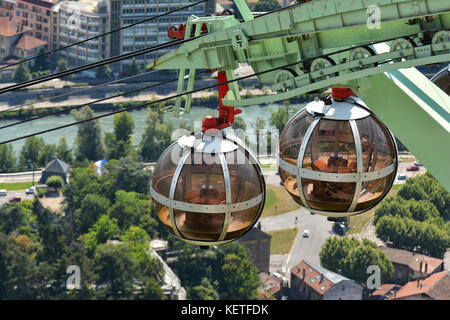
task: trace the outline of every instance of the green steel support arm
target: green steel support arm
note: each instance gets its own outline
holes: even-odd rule
[[[384,73],[356,80],[356,93],[402,142],[444,186],[450,192],[450,97],[430,81],[420,72],[414,68],[408,68]]]

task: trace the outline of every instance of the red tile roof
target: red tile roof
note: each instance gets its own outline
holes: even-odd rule
[[[444,262],[440,259],[404,250],[386,247],[380,247],[379,249],[386,253],[389,259],[394,263],[400,264],[407,265],[413,270],[417,272],[425,272],[425,264],[427,264],[427,274],[430,274]],[[422,270],[420,270],[421,263],[422,261]]]
[[[19,24],[13,20],[12,19],[11,21],[9,17],[0,17],[0,34],[1,36],[10,37],[16,35],[16,34],[31,30],[31,28],[24,26],[22,30],[20,31],[18,33],[18,29]]]
[[[301,261],[299,264],[291,268],[291,274],[297,277],[303,281],[307,285],[319,294],[322,295],[326,292],[335,284],[343,280],[349,280],[344,277],[334,273],[326,269],[311,265],[305,261]],[[303,279],[303,269],[305,275],[305,279]]]
[[[409,297],[417,295],[426,295],[432,299],[437,300],[450,300],[450,276],[448,271],[443,271],[438,273],[433,274],[427,278],[422,280],[417,280],[411,281],[406,284],[399,290],[395,296],[395,299],[400,299]]]
[[[21,49],[28,50],[42,46],[46,45],[47,43],[44,41],[36,38],[29,35],[23,35],[16,45],[17,48]]]

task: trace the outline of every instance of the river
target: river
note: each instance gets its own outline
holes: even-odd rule
[[[30,122],[0,130],[0,141],[4,141],[25,135],[74,122],[76,120],[70,115],[57,116],[39,119]],[[273,104],[269,105],[243,107],[240,115],[246,122],[247,128],[251,128],[258,117],[262,117],[266,123],[266,129],[272,129],[269,122],[271,114],[270,109],[278,110],[278,105]],[[217,116],[217,112],[215,109],[193,106],[190,113],[186,114],[179,118],[176,118],[166,115],[164,120],[173,122],[174,128],[178,127],[181,122],[188,122],[192,127],[196,121],[196,128],[201,125],[201,121],[205,116],[210,115]],[[77,126],[72,126],[66,128],[43,134],[38,136],[42,137],[46,143],[50,143],[57,144],[60,137],[65,135],[69,145],[73,145],[78,130]],[[145,129],[145,122],[147,114],[146,110],[130,111],[130,113],[135,123],[135,128],[133,134],[133,144],[137,146],[140,142]],[[99,119],[103,132],[109,132],[113,131],[113,116],[110,116]],[[16,156],[20,151],[25,140],[20,140],[12,143]],[[0,125],[5,125],[18,121],[16,120],[2,120]],[[292,105],[291,112],[298,110],[302,105]],[[108,112],[97,112],[98,116]]]

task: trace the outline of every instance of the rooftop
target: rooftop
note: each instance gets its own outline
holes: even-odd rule
[[[407,265],[413,270],[417,272],[422,272],[426,273],[430,274],[438,267],[443,263],[442,259],[435,258],[420,254],[404,250],[386,247],[378,247],[381,251],[385,252],[389,259],[394,263],[405,265]],[[420,269],[422,261],[422,271]],[[426,269],[427,271],[425,272],[425,265],[427,265]]]
[[[317,292],[322,295],[326,292],[332,287],[336,284],[344,280],[353,281],[341,275],[335,273],[329,270],[322,267],[316,266],[304,260],[297,265],[291,268],[291,274],[292,274],[303,280],[306,284]],[[305,275],[305,279],[303,279],[303,271]]]
[[[417,295],[425,295],[429,297],[434,300],[450,300],[450,278],[449,271],[444,271],[437,273],[433,274],[427,278],[422,280],[415,280],[407,283],[399,290],[395,296],[395,299],[400,299],[409,297]]]
[[[43,46],[47,44],[45,41],[41,40],[29,35],[25,34],[26,35],[23,35],[17,43],[16,46],[16,48],[27,50],[34,49],[32,48],[37,48]]]
[[[31,28],[25,26],[21,26],[15,21],[10,19],[10,17],[0,17],[0,36],[10,37],[24,32],[32,30]]]
[[[36,5],[44,7],[49,9],[53,7],[58,0],[21,0],[21,1]]]

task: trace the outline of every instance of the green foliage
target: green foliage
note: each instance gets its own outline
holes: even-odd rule
[[[137,74],[141,73],[141,65],[137,62],[136,58],[133,58],[129,66],[128,67],[127,72],[129,76],[137,75]]]
[[[232,125],[232,128],[235,130],[240,129],[245,131],[246,129],[246,124],[244,119],[240,116],[236,116]]]
[[[216,290],[216,289],[207,278],[203,278],[200,285],[194,286],[190,292],[190,299],[195,300],[218,300],[219,296]]]
[[[95,69],[95,77],[98,79],[107,80],[111,78],[113,76],[111,68],[110,69],[109,65],[103,65]]]
[[[69,69],[69,66],[68,61],[62,58],[57,61],[57,63],[56,72],[59,73],[65,71]],[[61,78],[67,81],[73,79],[74,75],[72,73],[71,75],[67,75]]]
[[[72,163],[73,161],[72,149],[69,146],[65,135],[64,135],[59,138],[59,143],[57,147],[56,148],[56,157],[61,160],[67,163]]]
[[[431,202],[437,209],[444,220],[450,220],[450,193],[428,172],[423,175],[408,179],[406,181],[398,191],[398,196],[399,196],[405,199],[425,200]]]
[[[64,186],[64,182],[62,178],[63,177],[57,176],[51,176],[47,179],[46,183],[49,188],[53,188],[55,191],[63,187]]]
[[[74,220],[77,231],[81,234],[87,232],[97,221],[101,216],[107,214],[110,207],[110,203],[108,199],[100,195],[93,193],[89,193],[82,199],[81,204],[81,208],[77,209],[74,214]]]
[[[375,244],[371,241],[366,240],[362,242],[354,238],[332,236],[327,239],[321,249],[319,255],[322,266],[334,272],[340,272],[345,276],[360,283],[365,284],[368,277],[367,271],[367,267],[371,265],[376,265],[380,268],[382,282],[387,280],[392,276],[393,268],[391,261],[387,257],[385,253],[377,249]]]
[[[22,209],[20,205],[16,203],[6,203],[0,207],[0,231],[9,234],[15,231],[21,226],[25,224],[25,214]]]
[[[381,217],[376,226],[376,233],[377,237],[386,242],[392,242],[393,247],[411,251],[419,247],[421,252],[435,257],[442,258],[450,244],[450,226],[448,223],[442,226],[431,222],[426,221],[422,222],[414,220],[410,218],[404,218],[400,216],[394,216],[389,215]]]
[[[110,216],[116,219],[121,230],[125,230],[130,228],[132,226],[136,226],[140,224],[140,221],[143,216],[149,216],[151,213],[151,201],[144,199],[142,199],[138,193],[132,192],[126,192],[122,190],[118,190],[115,195],[115,202],[109,211]]]
[[[450,246],[450,223],[444,221],[449,219],[450,203],[450,193],[428,173],[412,178],[406,181],[398,191],[398,196],[385,199],[378,207],[375,212],[374,222],[376,225],[376,233],[379,238],[386,242],[391,242],[394,247],[407,250],[418,250],[430,255],[442,258],[445,252]]]
[[[103,158],[104,154],[104,146],[102,136],[102,131],[100,126],[98,120],[93,120],[85,122],[78,124],[78,133],[75,139],[76,148],[75,153],[77,160],[81,161],[82,160],[87,159],[91,161],[97,161]],[[95,114],[89,106],[85,106],[79,111],[75,110],[71,112],[77,121],[81,121],[93,118]]]
[[[20,164],[23,166],[27,168],[29,163],[34,164],[36,166],[38,164],[39,156],[45,144],[42,138],[34,137],[30,137],[25,140],[25,141],[23,146],[20,152],[20,158],[19,156]]]
[[[271,108],[270,107],[271,116],[270,120],[270,124],[275,127],[280,131],[282,130],[289,119],[289,113],[288,109],[289,105],[288,104],[283,107],[279,106],[277,111],[275,111]]]
[[[38,166],[43,167],[44,167],[50,162],[55,159],[56,159],[57,150],[57,146],[54,144],[47,144],[43,143],[42,148],[39,154],[38,159]]]
[[[214,293],[214,291],[220,295],[220,299],[255,299],[257,295],[257,288],[260,283],[257,268],[252,265],[248,257],[245,247],[236,242],[220,246],[216,249],[212,250],[203,250],[195,246],[177,241],[173,244],[173,250],[179,250],[179,255],[177,261],[173,264],[173,268],[188,291],[192,299],[200,299],[201,297],[218,298]]]
[[[126,156],[130,154],[133,149],[132,140],[132,134],[135,127],[134,121],[129,113],[125,112],[123,113],[119,113],[114,116],[114,132],[105,134],[105,142],[107,149],[107,159],[119,159]]]
[[[0,173],[7,173],[14,172],[16,167],[16,157],[15,157],[13,148],[11,144],[4,144],[0,145]]]
[[[163,122],[162,118],[162,114],[158,114],[158,113],[149,109],[146,121],[146,126],[140,146],[140,154],[144,161],[151,162],[156,161],[165,149],[170,145],[171,141],[171,135],[173,130],[173,126],[171,122]]]
[[[117,219],[111,218],[106,214],[103,214],[97,221],[92,228],[90,228],[88,233],[81,238],[84,243],[85,247],[91,252],[95,250],[99,244],[106,243],[107,240],[117,236],[119,233],[119,228],[117,224]]]
[[[27,65],[23,63],[21,63],[17,68],[14,74],[13,79],[16,83],[20,83],[25,82],[31,80],[31,74],[29,69]]]

